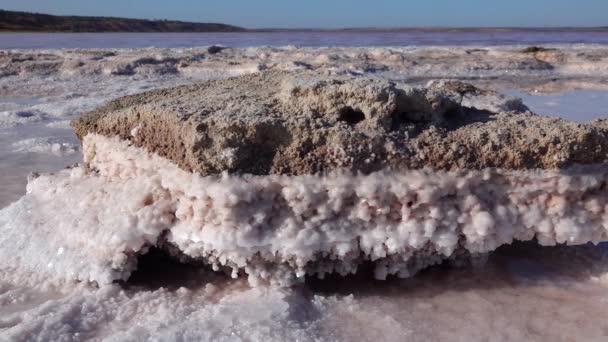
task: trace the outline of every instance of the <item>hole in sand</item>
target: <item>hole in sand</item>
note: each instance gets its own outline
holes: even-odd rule
[[[345,122],[350,125],[355,125],[359,123],[365,119],[365,116],[363,112],[355,110],[351,107],[344,107],[340,112],[338,119],[340,121]]]
[[[392,117],[391,124],[391,130],[394,131],[400,130],[403,126],[410,125],[413,123],[412,122],[408,120],[408,114],[405,112],[395,112],[390,116]]]
[[[178,257],[173,255],[164,249],[156,247],[152,247],[147,253],[139,256],[137,262],[137,268],[131,275],[128,280],[124,283],[125,287],[143,288],[153,290],[161,288],[166,288],[174,290],[181,287],[194,288],[216,281],[220,278],[228,278],[220,272],[214,272],[208,267],[200,263],[184,263],[180,261]]]

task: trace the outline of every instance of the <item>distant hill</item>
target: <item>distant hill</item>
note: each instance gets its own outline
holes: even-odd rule
[[[168,20],[153,20],[110,17],[68,16],[58,16],[45,14],[0,10],[0,32],[531,32],[608,32],[608,27],[387,27],[335,28],[331,29],[315,28],[269,28],[247,29],[240,27],[218,23],[199,23]]]
[[[107,17],[65,16],[58,16],[43,14],[0,10],[0,32],[232,32],[247,31],[240,27],[217,23],[198,23],[164,20],[154,20],[134,19]]]

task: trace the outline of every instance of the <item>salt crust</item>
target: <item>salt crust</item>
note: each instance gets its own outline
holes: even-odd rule
[[[118,139],[89,133],[83,140],[84,166],[30,179],[25,197],[0,212],[0,267],[42,272],[53,278],[107,283],[127,278],[136,267],[137,255],[146,252],[149,246],[161,243],[184,258],[205,260],[215,268],[230,268],[234,277],[245,272],[251,284],[270,283],[288,285],[308,274],[320,276],[333,272],[344,274],[355,272],[362,262],[374,261],[376,278],[383,279],[388,275],[408,277],[420,269],[465,252],[475,255],[488,252],[513,241],[537,239],[542,246],[563,243],[572,245],[606,240],[608,225],[608,169],[604,165],[588,166],[567,170],[510,171],[494,169],[478,171],[442,172],[427,170],[387,171],[364,175],[342,174],[291,176],[235,176],[227,175],[203,177],[183,170],[168,160]]]
[[[12,144],[13,149],[15,152],[26,153],[30,152],[37,153],[45,153],[60,156],[73,154],[79,152],[79,145],[64,138],[46,137],[38,137],[34,138],[30,138],[18,141]]]

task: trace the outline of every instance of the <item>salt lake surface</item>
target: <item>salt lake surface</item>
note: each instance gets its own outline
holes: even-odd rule
[[[568,340],[606,340],[608,325],[604,318],[608,312],[607,246],[586,245],[577,247],[544,247],[523,243],[504,247],[486,259],[474,260],[473,265],[448,264],[429,269],[410,279],[375,282],[365,270],[350,278],[310,279],[295,288],[250,288],[245,279],[237,279],[205,269],[179,264],[153,253],[141,261],[139,270],[128,283],[107,285],[67,282],[58,284],[10,269],[0,269],[0,340],[104,340],[123,341],[149,339],[170,340],[267,341],[377,341],[379,337],[385,341]],[[5,207],[25,193],[27,173],[56,171],[81,160],[80,145],[69,126],[69,120],[113,98],[152,89],[259,71],[260,58],[267,67],[295,65],[291,62],[280,64],[289,55],[308,62],[307,56],[319,55],[319,68],[334,69],[343,65],[341,72],[379,74],[383,77],[404,78],[403,73],[391,72],[398,64],[365,69],[354,62],[375,56],[418,70],[413,78],[422,83],[437,76],[420,64],[407,64],[408,50],[351,50],[347,47],[341,50],[255,49],[232,51],[195,69],[194,57],[188,67],[166,68],[164,58],[177,50],[128,50],[138,59],[120,58],[124,51],[84,51],[76,58],[53,49],[50,53],[68,57],[64,60],[31,64],[15,74],[0,78],[0,207]],[[439,66],[442,76],[483,80],[482,84],[522,97],[531,110],[580,122],[607,116],[608,93],[601,82],[602,54],[579,45],[573,48],[562,44],[563,49],[574,49],[573,57],[584,53],[599,61],[551,68],[523,60],[510,50],[481,47],[489,56],[504,55],[502,64],[462,59],[452,67]],[[271,45],[363,45],[458,44],[495,45],[558,42],[608,42],[606,35],[539,37],[535,35],[515,34],[470,38],[428,35],[383,37],[371,36],[318,37],[310,33],[299,38],[274,36],[276,40],[247,35],[224,38],[135,35],[120,37],[76,35],[0,36],[0,48],[139,46],[161,45],[165,47],[218,44],[234,46]],[[414,52],[415,58],[430,57],[425,63],[434,63],[455,53],[456,49],[432,49]],[[551,93],[533,92],[537,80],[565,77],[564,86]],[[508,74],[519,75],[522,87],[515,87]],[[145,56],[162,62],[132,62]],[[481,53],[466,47],[463,57]],[[221,60],[238,61],[237,69]],[[200,53],[187,50],[184,59]],[[109,63],[96,66],[99,56]],[[49,51],[31,50],[47,56]]]
[[[216,33],[41,33],[9,33],[0,34],[0,49],[65,48],[133,48],[152,47],[167,48],[201,46],[219,44],[234,47],[277,46],[295,45],[305,47],[336,46],[425,46],[448,45],[528,45],[585,43],[590,44],[608,44],[608,32],[569,32],[560,30],[544,32],[529,31],[507,32],[376,32],[300,32],[296,31],[280,32]]]
[[[591,89],[579,89],[564,92],[552,93],[532,93],[517,91],[504,91],[505,94],[516,96],[522,98],[524,102],[533,112],[544,115],[550,115],[559,116],[566,119],[579,122],[585,122],[600,118],[608,118],[608,91]]]

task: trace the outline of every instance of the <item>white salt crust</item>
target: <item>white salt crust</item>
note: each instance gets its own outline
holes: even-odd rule
[[[26,197],[0,211],[0,267],[42,272],[58,279],[74,279],[104,283],[127,278],[136,267],[136,256],[161,240],[177,248],[182,255],[207,261],[216,269],[225,266],[232,269],[233,277],[246,272],[252,286],[264,281],[287,286],[307,274],[322,276],[333,271],[342,274],[354,273],[361,262],[374,261],[376,278],[383,279],[388,275],[407,277],[422,268],[466,251],[474,255],[491,251],[514,240],[529,240],[536,238],[541,245],[574,244],[605,241],[608,228],[608,169],[603,165],[581,167],[575,170],[510,171],[490,169],[479,171],[441,172],[426,170],[375,173],[368,175],[332,174],[324,176],[221,176],[203,177],[183,170],[170,161],[118,139],[91,134],[83,139],[84,158],[90,169],[79,167],[29,180]]]
[[[66,138],[44,137],[38,137],[36,138],[29,138],[15,142],[12,145],[14,152],[23,153],[33,153],[50,154],[58,156],[68,155],[77,153],[79,150],[79,146],[77,143],[73,142]]]

